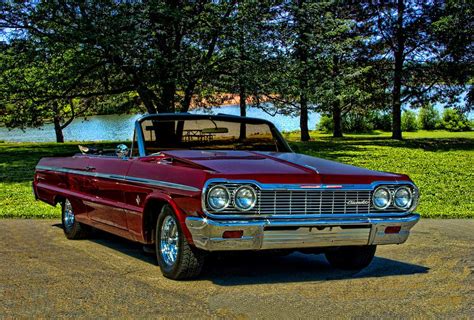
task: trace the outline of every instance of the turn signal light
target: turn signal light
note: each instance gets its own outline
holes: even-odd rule
[[[396,234],[400,232],[401,230],[401,226],[387,226],[385,230],[385,234]]]
[[[223,232],[222,238],[242,238],[243,234],[243,231],[241,230],[237,230],[239,231],[227,231]]]

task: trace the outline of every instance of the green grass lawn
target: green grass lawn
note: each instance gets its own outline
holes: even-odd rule
[[[404,133],[405,141],[394,141],[389,138],[391,134],[383,132],[361,135],[348,135],[344,138],[334,139],[328,135],[317,132],[312,133],[312,141],[304,143],[297,142],[298,133],[285,133],[284,135],[299,152],[319,157],[376,170],[395,172],[408,174],[420,188],[421,194],[420,204],[417,210],[425,217],[462,218],[474,218],[474,132],[460,133],[453,133],[442,131],[420,131],[415,133]],[[0,217],[46,218],[59,216],[59,209],[34,200],[31,190],[31,182],[35,165],[42,156],[65,156],[75,154],[77,149],[76,143],[57,144],[53,143],[0,143]]]

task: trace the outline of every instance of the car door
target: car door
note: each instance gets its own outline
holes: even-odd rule
[[[127,220],[123,209],[124,201],[124,192],[125,184],[123,179],[130,165],[129,159],[123,159],[112,156],[91,156],[88,165],[90,172],[94,173],[86,183],[85,187],[87,191],[92,197],[88,203],[89,209],[89,218],[95,221],[111,226],[122,229],[127,230]]]

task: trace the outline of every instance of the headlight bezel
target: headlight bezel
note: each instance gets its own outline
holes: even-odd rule
[[[238,210],[242,212],[244,212],[252,210],[255,206],[257,202],[258,198],[257,199],[257,194],[256,189],[249,185],[240,185],[233,193],[233,199],[234,207]],[[238,205],[237,197],[239,192],[240,191],[243,189],[249,189],[253,196],[253,200],[250,207],[248,208],[243,208]]]
[[[392,199],[393,203],[393,206],[401,210],[409,210],[412,208],[415,201],[415,196],[413,192],[410,187],[406,186],[400,186],[394,190]],[[397,205],[396,201],[397,197],[396,198],[397,193],[401,190],[405,190],[408,192],[409,196],[409,201],[406,206],[401,206]]]
[[[209,207],[211,209],[215,212],[219,212],[224,210],[229,207],[232,198],[230,193],[228,189],[225,185],[221,184],[217,184],[209,188],[206,195],[206,203]],[[211,203],[209,199],[212,191],[218,188],[219,188],[220,188],[224,190],[227,195],[227,200],[225,204],[222,208],[215,208]]]
[[[388,186],[381,185],[383,186],[379,186],[375,189],[374,190],[372,194],[372,204],[376,210],[384,210],[388,208],[392,203],[392,198],[393,200],[392,194]],[[380,190],[384,190],[387,192],[388,196],[387,204],[385,206],[381,207],[377,206],[375,201],[376,193]]]

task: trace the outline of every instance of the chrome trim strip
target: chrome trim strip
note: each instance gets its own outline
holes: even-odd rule
[[[316,167],[309,165],[308,166],[307,164],[303,166],[312,170],[318,174],[320,173],[317,169]]]
[[[139,154],[141,157],[146,156],[144,141],[144,138],[141,126],[141,120],[135,122],[135,130],[137,135],[138,133],[137,141]]]
[[[409,185],[417,190],[415,184],[410,181],[376,181],[369,184],[343,184],[339,185],[317,184],[267,184],[261,183],[255,180],[231,180],[220,178],[214,178],[206,181],[202,191],[201,200],[202,210],[208,217],[221,220],[238,219],[247,218],[245,219],[260,218],[288,219],[326,218],[366,218],[395,217],[400,217],[409,214],[409,210],[402,212],[381,212],[365,214],[352,213],[338,214],[293,214],[283,215],[261,214],[256,215],[234,214],[212,214],[206,210],[206,195],[210,184],[217,183],[242,184],[254,184],[258,189],[265,190],[281,190],[285,191],[298,190],[309,190],[312,185],[316,189],[362,191],[373,190],[380,185]],[[335,186],[342,187],[335,189]]]
[[[158,180],[149,179],[127,176],[109,174],[105,174],[94,172],[90,172],[78,170],[62,168],[58,167],[44,166],[38,165],[35,170],[42,170],[75,174],[79,175],[96,177],[101,178],[115,180],[123,182],[128,182],[139,183],[153,186],[170,188],[187,191],[195,192],[199,192],[200,189],[190,186],[179,184]]]

